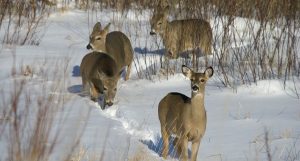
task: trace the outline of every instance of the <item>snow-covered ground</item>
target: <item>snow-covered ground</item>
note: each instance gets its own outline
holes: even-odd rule
[[[61,112],[66,113],[65,124],[62,133],[64,137],[58,148],[54,152],[63,152],[70,137],[82,125],[86,126],[81,137],[80,146],[87,150],[87,154],[102,155],[105,161],[127,160],[138,153],[142,149],[145,160],[163,160],[159,155],[161,148],[160,126],[157,111],[157,106],[161,98],[169,92],[176,91],[190,96],[190,82],[182,74],[178,73],[168,79],[156,77],[152,80],[138,79],[136,75],[136,69],[133,65],[131,77],[128,81],[120,80],[114,105],[103,111],[98,104],[93,103],[88,97],[81,97],[79,93],[81,89],[81,78],[78,74],[78,67],[83,56],[89,52],[86,47],[90,30],[96,21],[106,24],[110,21],[114,21],[111,30],[116,30],[121,27],[130,38],[136,55],[140,54],[137,49],[143,49],[147,43],[149,50],[154,49],[154,43],[150,44],[153,38],[149,38],[149,12],[139,15],[130,12],[125,19],[120,15],[103,11],[91,18],[86,12],[76,10],[53,14],[49,18],[46,32],[39,46],[22,46],[12,47],[2,44],[0,55],[0,90],[6,91],[15,77],[11,77],[11,69],[15,60],[17,68],[23,65],[32,65],[36,71],[47,64],[51,69],[52,63],[61,62],[61,68],[66,67],[65,88],[63,94],[69,97],[69,103],[64,105],[69,109]],[[256,85],[240,86],[233,90],[222,87],[216,77],[212,77],[208,82],[205,95],[205,104],[208,118],[207,129],[201,143],[198,155],[198,160],[217,161],[267,160],[265,140],[265,132],[268,131],[270,149],[273,161],[287,160],[300,160],[300,100],[293,97],[293,87],[284,90],[282,81],[276,80],[259,81]],[[39,76],[33,76],[30,82],[44,83]],[[0,149],[5,152],[5,140],[1,139]],[[141,30],[135,31],[136,25],[142,25]],[[57,160],[59,156],[54,155],[52,160]],[[168,160],[178,160],[170,156]],[[89,118],[84,116],[90,111]],[[149,54],[149,56],[160,57],[157,55]],[[52,78],[53,80],[62,78]],[[299,79],[296,84],[300,84]]]

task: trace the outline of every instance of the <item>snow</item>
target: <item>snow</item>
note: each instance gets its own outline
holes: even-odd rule
[[[80,96],[81,84],[81,79],[78,73],[78,67],[83,56],[89,52],[85,47],[88,42],[88,36],[95,22],[100,21],[104,25],[113,20],[112,30],[118,29],[118,21],[124,22],[124,32],[130,36],[133,47],[139,49],[143,49],[147,43],[149,53],[146,57],[136,56],[142,62],[149,57],[155,60],[159,60],[159,56],[151,53],[155,45],[151,43],[152,37],[149,41],[149,27],[148,20],[151,15],[149,11],[142,13],[129,12],[126,16],[105,10],[89,20],[87,12],[73,10],[60,13],[52,14],[49,19],[46,32],[39,46],[18,46],[11,48],[3,44],[0,54],[0,90],[8,91],[13,80],[18,78],[10,76],[11,69],[15,63],[17,69],[25,65],[32,65],[38,73],[29,80],[37,89],[40,84],[50,84],[57,79],[51,70],[56,70],[54,63],[60,62],[59,72],[66,71],[65,80],[65,87],[62,94],[69,97],[69,103],[64,105],[66,110],[60,111],[65,118],[64,122],[56,122],[56,126],[63,124],[61,141],[51,160],[58,160],[61,154],[69,145],[78,129],[84,128],[81,138],[80,145],[88,150],[88,154],[92,154],[98,156],[102,155],[106,161],[125,160],[136,154],[140,149],[144,149],[142,153],[147,153],[152,160],[163,160],[160,156],[161,144],[160,127],[157,110],[157,106],[161,98],[171,91],[180,92],[190,97],[190,82],[182,74],[177,73],[167,79],[154,77],[153,80],[139,79],[133,64],[131,77],[128,81],[120,80],[114,105],[104,110],[96,103],[92,102],[89,98]],[[300,149],[299,143],[300,133],[300,100],[293,97],[293,82],[288,81],[287,89],[284,89],[283,81],[277,80],[269,80],[259,81],[255,84],[238,86],[235,90],[219,86],[218,78],[212,77],[208,82],[205,95],[205,103],[208,120],[206,132],[201,142],[200,149],[198,155],[198,160],[212,161],[217,160],[230,161],[253,160],[267,160],[264,138],[264,132],[268,131],[273,161],[286,160],[291,149],[299,153]],[[134,27],[137,19],[141,22],[143,30],[136,32]],[[41,69],[46,69],[45,73],[50,74],[48,81],[38,81],[44,79]],[[5,140],[0,139],[0,151],[5,152]],[[178,158],[169,156],[168,160],[177,160]],[[146,64],[141,63],[141,68],[147,68]],[[5,155],[1,155],[0,160],[4,160]],[[239,27],[243,26],[240,19]],[[295,85],[299,85],[298,79]],[[141,54],[135,51],[136,55]],[[296,160],[300,160],[299,155]]]

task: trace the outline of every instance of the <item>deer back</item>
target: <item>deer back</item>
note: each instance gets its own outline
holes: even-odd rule
[[[212,30],[209,23],[207,21],[200,19],[189,19],[187,20],[175,20],[171,22],[168,23],[166,29],[166,34],[165,34],[163,39],[166,46],[168,48],[175,50],[177,50],[173,52],[183,52],[187,50],[198,48],[202,49],[204,53],[205,52],[211,52],[206,50],[208,49],[206,48],[210,48],[212,40]],[[205,53],[208,54],[212,54],[210,53]]]
[[[133,51],[130,40],[128,38],[125,34],[119,31],[114,31],[109,33],[108,33],[106,37],[106,51],[112,56],[116,63],[119,69],[121,69],[132,62],[133,56]]]
[[[85,81],[85,82],[92,83],[98,93],[103,93],[105,98],[105,101],[110,105],[112,105],[117,89],[117,84],[120,77],[121,72],[119,72],[117,65],[113,58],[109,55],[105,53],[101,52],[93,52],[84,56],[84,57],[80,66],[80,69],[81,75]]]

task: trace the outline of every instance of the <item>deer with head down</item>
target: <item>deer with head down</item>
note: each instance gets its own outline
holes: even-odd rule
[[[173,58],[178,58],[180,54],[184,53],[188,53],[188,51],[194,51],[193,58],[193,62],[195,66],[196,57],[201,55],[194,52],[201,50],[204,54],[202,55],[208,55],[212,54],[211,52],[212,38],[212,29],[209,23],[202,19],[192,19],[178,20],[168,21],[169,6],[159,5],[155,9],[152,17],[150,21],[151,28],[150,35],[154,35],[159,34],[163,41],[163,43],[166,49],[165,54],[168,58],[175,59]]]
[[[117,64],[111,56],[105,53],[101,52],[91,52],[84,56],[80,65],[80,73],[82,77],[82,81],[83,87],[84,92],[89,92],[90,96],[93,101],[97,101],[98,97],[102,94],[104,95],[104,103],[105,103],[102,109],[104,109],[106,104],[107,105],[109,106],[113,105],[114,98],[116,94],[118,81],[120,79],[121,71],[118,70]]]
[[[175,139],[173,143],[176,148],[178,153],[183,161],[188,161],[188,141],[192,142],[192,151],[191,160],[196,161],[198,151],[201,140],[205,132],[207,120],[205,107],[204,106],[204,100],[205,86],[207,81],[213,74],[213,67],[207,67],[204,73],[199,73],[195,72],[191,69],[183,65],[182,68],[182,72],[185,76],[191,80],[192,98],[188,97],[183,94],[174,92],[167,94],[159,103],[158,108],[158,112],[161,128],[161,133],[163,141],[163,146],[162,155],[165,159],[168,153],[169,147],[169,138],[171,134],[175,135]]]
[[[113,58],[117,65],[118,70],[120,71],[124,69],[127,65],[127,70],[125,78],[125,81],[129,79],[130,72],[133,58],[133,51],[130,40],[129,39],[125,34],[119,31],[117,31],[109,32],[110,23],[106,25],[102,30],[101,22],[97,22],[94,26],[89,38],[89,44],[87,45],[87,49],[91,49],[91,50],[100,52],[104,52],[108,54]]]

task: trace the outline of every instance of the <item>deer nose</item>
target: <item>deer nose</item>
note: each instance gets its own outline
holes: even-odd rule
[[[92,47],[89,43],[86,47],[88,50],[92,49]]]
[[[200,89],[199,88],[197,85],[193,85],[192,88],[193,91],[196,92]]]
[[[108,102],[107,103],[108,106],[112,106],[113,104],[114,103],[110,101]]]
[[[157,34],[153,31],[150,31],[150,35],[155,35]]]

